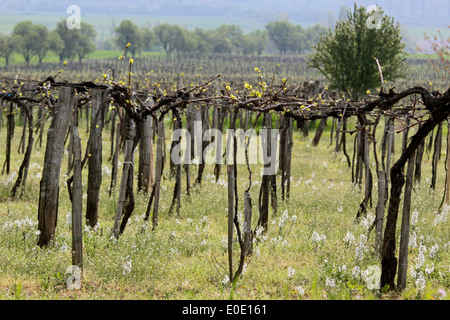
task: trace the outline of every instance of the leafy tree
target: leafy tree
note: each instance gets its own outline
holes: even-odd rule
[[[269,39],[274,42],[277,48],[281,54],[285,54],[291,52],[302,52],[304,47],[305,37],[303,29],[301,26],[297,26],[287,21],[282,21],[279,20],[270,22],[266,25],[266,29],[268,33]]]
[[[212,48],[212,52],[215,53],[222,53],[231,54],[236,48],[231,39],[223,34],[217,31],[218,30],[214,30],[210,32],[210,41]]]
[[[96,32],[93,26],[84,22],[81,22],[81,29],[72,29],[77,31],[78,45],[75,49],[75,53],[78,57],[80,62],[86,55],[95,51],[96,49],[94,42],[96,36]]]
[[[384,15],[380,7],[380,28],[372,28],[368,22],[372,16],[363,6],[359,7],[355,4],[353,12],[349,11],[347,19],[338,21],[335,26],[334,30],[329,30],[320,39],[314,47],[315,51],[309,55],[309,67],[315,68],[328,79],[330,88],[334,88],[347,93],[353,96],[357,96],[380,85],[380,77],[378,67],[373,58],[377,58],[382,66],[384,80],[394,80],[400,76],[406,67],[404,62],[405,58],[404,45],[402,41],[399,24],[394,24],[394,19]]]
[[[16,38],[15,39],[13,35],[1,35],[0,33],[0,57],[6,58],[5,59],[5,65],[8,66],[10,61],[11,54],[19,49],[21,45],[20,40],[21,39]]]
[[[141,30],[142,34],[142,38],[143,44],[142,46],[143,50],[149,51],[155,43],[156,39],[154,32],[151,29],[144,27]]]
[[[268,45],[269,39],[267,31],[260,30],[256,30],[242,36],[244,41],[243,40],[242,52],[245,54],[253,54],[258,53],[256,54],[261,55]]]
[[[185,45],[185,40],[183,34],[183,29],[178,26],[165,23],[166,24],[161,24],[153,28],[153,30],[156,36],[158,44],[163,48],[168,56],[176,51],[180,52]]]
[[[212,42],[211,37],[212,39],[212,33],[203,29],[199,28],[197,28],[193,31],[192,35],[196,38],[197,42],[196,49],[197,52],[209,53],[212,52]]]
[[[96,32],[93,26],[85,22],[81,22],[80,29],[68,29],[66,24],[66,20],[64,19],[57,23],[56,32],[59,36],[63,45],[59,47],[59,51],[55,47],[55,50],[59,52],[60,62],[66,59],[73,59],[76,57],[78,57],[80,61],[89,53],[94,52],[96,49],[94,42],[96,36]]]
[[[215,29],[215,34],[217,37],[228,38],[235,50],[238,51],[242,49],[244,40],[243,33],[243,32],[240,26],[234,25],[222,25]]]
[[[119,49],[123,49],[129,43],[132,45],[127,49],[133,57],[139,52],[140,52],[143,47],[143,34],[140,28],[136,25],[130,20],[122,20],[118,27],[115,30],[117,35],[115,39],[115,44]]]
[[[36,31],[38,36],[37,40],[39,45],[35,47],[35,52],[38,58],[40,64],[47,55],[49,51],[53,51],[57,53],[63,48],[63,44],[57,32],[54,30],[50,32],[45,26],[41,25],[35,25],[34,27]]]
[[[37,53],[39,49],[38,49],[40,45],[39,41],[40,37],[39,32],[45,29],[35,28],[31,21],[25,21],[19,23],[14,26],[12,34],[20,43],[20,51],[24,58],[27,66],[28,66],[31,60]]]

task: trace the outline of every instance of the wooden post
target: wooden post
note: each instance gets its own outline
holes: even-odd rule
[[[438,163],[440,158],[442,139],[442,123],[439,123],[438,126],[435,139],[434,146],[432,162],[432,175],[430,187],[433,191],[435,189],[436,185],[437,175],[437,171]]]
[[[423,154],[425,150],[425,141],[423,141],[419,146],[416,152],[415,161],[415,170],[414,177],[415,183],[420,183],[421,179],[421,169]],[[420,124],[419,127],[420,129]]]
[[[272,165],[272,160],[276,158],[272,156],[275,150],[271,150],[272,142],[272,115],[266,112],[263,117],[263,125],[266,130],[267,135],[266,142],[263,141],[263,151],[265,159],[265,163],[264,168],[261,186],[260,188],[259,207],[260,216],[257,224],[263,227],[263,232],[266,233],[268,228],[269,205],[270,195],[270,190],[272,178],[272,174],[269,174],[268,169]]]
[[[148,192],[151,180],[151,165],[152,160],[151,156],[152,144],[152,118],[149,114],[143,121],[143,132],[139,144],[139,156],[138,187],[138,191],[143,191],[146,195]]]
[[[72,200],[72,265],[76,265],[82,269],[83,265],[83,255],[82,232],[82,198],[83,194],[82,187],[81,142],[80,139],[77,124],[77,117],[75,112],[72,119],[72,130],[71,134],[72,138],[73,158],[73,177]]]
[[[109,196],[111,196],[112,192],[112,190],[116,187],[117,181],[117,177],[118,165],[120,149],[120,136],[121,138],[120,122],[117,122],[117,127],[115,131],[115,139],[116,139],[114,147],[115,148],[113,157],[112,166],[111,182],[109,192]]]
[[[128,177],[130,165],[132,165],[132,154],[133,140],[126,140],[125,145],[125,152],[124,159],[123,168],[118,200],[114,224],[113,231],[115,237],[118,238],[120,233],[119,224],[121,218],[123,213],[123,209],[126,193]]]
[[[382,240],[383,232],[383,223],[386,198],[386,175],[385,171],[381,170],[377,172],[378,182],[378,201],[376,209],[376,248],[381,249]]]
[[[153,228],[157,227],[158,221],[159,203],[160,197],[160,193],[161,181],[163,165],[164,158],[163,151],[164,153],[165,133],[164,122],[162,118],[158,123],[158,128],[157,135],[158,133],[157,142],[157,149],[155,169],[155,182],[154,187],[155,191],[154,202],[154,208],[153,212],[152,221]]]
[[[320,121],[319,125],[316,131],[316,133],[313,139],[313,142],[312,142],[314,146],[317,146],[320,140],[326,126],[326,124],[327,118],[322,118]]]
[[[171,214],[174,208],[176,208],[177,216],[181,215],[180,214],[181,196],[181,171],[182,167],[181,162],[177,163],[174,162],[175,170],[175,183],[172,202],[169,209],[169,214]],[[181,116],[177,111],[175,114],[174,126],[173,127],[174,131],[182,129],[182,121]],[[178,141],[174,140],[172,141],[171,158],[171,162],[173,162],[172,157],[173,148],[177,147],[180,148],[181,140],[180,138]],[[179,156],[181,159],[181,151]]]
[[[233,278],[233,230],[234,226],[233,222],[234,216],[234,186],[235,182],[234,171],[234,165],[227,165],[228,187],[228,254],[229,270],[229,274],[230,282]]]
[[[407,268],[408,250],[409,241],[410,221],[410,216],[411,198],[413,178],[414,171],[415,153],[413,153],[408,160],[407,172],[406,176],[403,209],[401,229],[401,233],[399,253],[398,277],[397,281],[397,285],[401,291],[406,287]]]
[[[7,130],[6,151],[6,159],[3,165],[2,174],[3,174],[6,164],[6,174],[9,175],[10,171],[10,164],[11,146],[11,142],[14,135],[14,119],[13,102],[10,102],[10,107],[9,112],[7,115]]]
[[[94,89],[92,93],[91,121],[88,166],[87,198],[86,211],[86,225],[94,228],[98,221],[98,214],[100,190],[102,179],[102,132],[104,113],[103,103],[105,91],[101,89]]]
[[[199,160],[200,162],[198,168],[198,172],[197,177],[195,181],[195,185],[196,184],[202,185],[201,184],[203,173],[205,166],[205,159],[203,159],[204,149],[208,146],[208,142],[202,140],[197,142],[202,145],[201,146],[201,152]],[[205,131],[209,129],[209,107],[210,106],[206,105],[205,106],[201,106],[200,113],[200,117],[202,124],[202,128],[201,137],[205,137],[204,136]],[[243,113],[239,113],[240,115]]]
[[[252,231],[251,227],[252,213],[252,207],[251,196],[249,192],[245,190],[244,199],[244,225],[243,230],[244,238],[243,247],[244,255],[249,257],[252,253]]]
[[[60,170],[64,147],[65,134],[68,128],[75,102],[75,89],[68,87],[61,87],[59,93],[59,100],[57,105],[53,112],[53,120],[47,132],[47,143],[44,160],[44,165],[40,187],[38,214],[38,229],[40,232],[38,243],[40,247],[48,246],[54,238],[55,228],[56,228],[58,207]]]
[[[394,139],[394,119],[392,118],[388,118],[387,124],[386,126],[387,134],[386,138],[387,140],[387,144],[386,153],[387,151],[386,160],[386,169],[388,180],[390,180],[390,172],[392,155],[393,151]]]

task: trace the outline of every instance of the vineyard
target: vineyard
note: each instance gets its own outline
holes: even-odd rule
[[[63,299],[67,298],[146,299],[435,299],[448,298],[449,278],[449,257],[448,210],[450,189],[447,169],[450,99],[447,75],[430,69],[426,60],[409,60],[408,76],[394,83],[382,83],[380,90],[355,101],[327,87],[325,79],[308,67],[301,56],[264,56],[184,55],[168,58],[161,56],[136,60],[125,58],[127,49],[119,59],[9,68],[2,71],[0,139],[2,173],[0,180],[0,293],[1,299]]]

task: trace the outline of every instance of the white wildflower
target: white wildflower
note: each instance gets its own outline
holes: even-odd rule
[[[288,274],[287,274],[289,278],[292,278],[295,274],[295,269],[290,267],[288,269]]]
[[[425,273],[427,274],[431,274],[434,270],[434,265],[435,264],[431,263],[431,266],[427,264],[427,265],[425,269]]]
[[[429,253],[429,257],[432,259],[434,259],[436,256],[437,251],[439,250],[439,246],[437,242],[436,244],[435,244],[430,248]]]
[[[298,295],[303,296],[305,292],[305,291],[303,287],[299,285],[300,286],[296,286],[295,289],[297,291]]]
[[[327,277],[326,280],[326,286],[329,287],[334,288],[335,286],[335,281],[332,277],[331,279]]]
[[[343,239],[343,241],[347,243],[349,245],[353,243],[354,243],[355,239],[354,235],[349,231],[347,231],[347,233]]]

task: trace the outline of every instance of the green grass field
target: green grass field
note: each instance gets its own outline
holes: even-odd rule
[[[136,194],[136,208],[123,235],[116,241],[111,235],[117,200],[118,190],[108,195],[111,172],[108,129],[105,129],[103,145],[103,165],[99,223],[95,229],[84,228],[84,269],[79,290],[68,290],[66,282],[69,276],[66,272],[71,264],[71,205],[65,185],[67,166],[67,155],[63,159],[58,222],[54,246],[42,249],[36,245],[37,213],[40,177],[42,173],[45,141],[42,148],[34,147],[26,191],[23,200],[10,201],[7,196],[17,174],[22,155],[13,151],[12,173],[0,175],[0,299],[273,299],[449,299],[450,243],[448,209],[438,211],[438,205],[442,199],[444,178],[443,160],[439,163],[438,186],[434,193],[429,188],[431,162],[429,153],[424,155],[422,183],[414,186],[412,201],[413,215],[409,253],[407,289],[402,293],[391,293],[380,295],[368,288],[369,266],[381,266],[374,247],[375,232],[368,233],[368,229],[374,218],[376,195],[367,215],[358,223],[353,222],[365,191],[351,183],[351,172],[342,153],[335,154],[330,144],[330,130],[326,130],[319,145],[313,148],[311,141],[295,130],[292,164],[291,198],[288,202],[279,201],[276,214],[270,213],[267,235],[257,233],[254,241],[253,254],[246,262],[244,272],[233,289],[227,278],[227,193],[225,167],[218,182],[212,178],[213,168],[207,165],[202,185],[194,188],[188,198],[183,191],[180,216],[168,214],[174,182],[169,179],[167,162],[162,188],[159,226],[154,230],[143,219],[149,196]],[[261,166],[252,164],[253,182],[251,193],[253,201],[253,228],[258,218],[257,202],[261,178]],[[245,165],[238,165],[239,209],[243,213],[243,193],[248,184],[248,174]],[[14,137],[12,150],[17,150],[21,129],[18,124]],[[0,130],[0,150],[4,150],[6,130],[4,126]],[[86,131],[80,127],[83,149],[87,140]],[[83,171],[83,189],[86,190],[87,169]],[[401,143],[397,135],[395,158]],[[238,261],[238,246],[236,242],[234,262]],[[350,155],[352,142],[347,143]],[[5,160],[2,152],[0,164]],[[196,175],[196,165],[191,170]],[[400,221],[397,225],[399,235]]]
[[[136,25],[143,27],[153,27],[159,24],[166,23],[175,24],[187,29],[192,30],[196,28],[208,29],[212,29],[224,24],[233,24],[240,25],[243,31],[248,32],[258,29],[264,29],[264,24],[251,19],[247,19],[232,17],[203,17],[177,16],[156,16],[149,12],[143,12],[142,15],[133,15],[131,18]],[[55,28],[57,23],[63,19],[66,19],[70,16],[64,12],[60,14],[52,13],[40,13],[38,12],[26,14],[22,12],[7,12],[9,13],[0,12],[0,33],[9,33],[17,23],[28,20],[34,21],[32,23],[42,24],[46,26],[51,30]],[[92,25],[97,29],[97,40],[106,40],[114,36],[114,28],[118,26],[123,19],[130,19],[130,15],[116,15],[112,16],[100,15],[94,15],[87,13],[81,12],[81,20]]]

